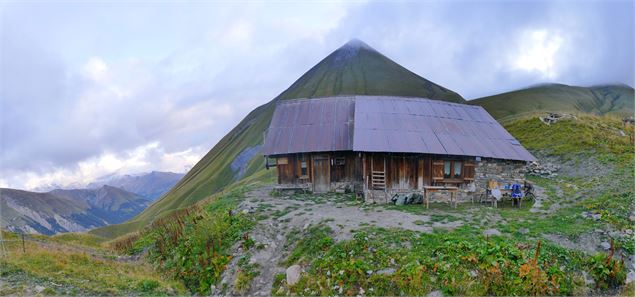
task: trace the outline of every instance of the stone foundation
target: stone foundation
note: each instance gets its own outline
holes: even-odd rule
[[[524,177],[526,170],[526,166],[525,162],[483,158],[476,162],[474,180],[472,183],[464,183],[459,186],[459,191],[455,194],[455,198],[459,203],[464,202],[478,201],[479,197],[485,193],[489,180],[496,180],[501,188],[506,184],[518,183],[522,185],[524,182]],[[445,192],[434,192],[429,195],[430,202],[449,202],[450,198],[450,194]],[[385,203],[384,201],[390,203],[390,199],[394,193],[399,191],[388,191],[388,200],[382,197],[379,199],[367,199],[367,202],[374,203]],[[422,190],[413,189],[413,191],[421,193]]]

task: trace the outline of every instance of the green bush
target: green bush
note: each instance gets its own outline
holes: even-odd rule
[[[623,261],[619,261],[613,258],[613,251],[608,255],[599,252],[589,260],[590,271],[596,283],[596,288],[606,289],[611,288],[616,288],[619,286],[623,285],[626,279],[626,270]]]
[[[254,225],[254,221],[241,213],[234,214],[232,210],[245,191],[236,191],[225,194],[204,208],[192,207],[175,213],[170,216],[156,220],[141,238],[153,243],[149,251],[149,259],[162,271],[170,276],[183,281],[184,285],[191,291],[200,294],[209,294],[210,286],[216,283],[232,258],[228,250],[236,242],[243,238],[245,233]]]

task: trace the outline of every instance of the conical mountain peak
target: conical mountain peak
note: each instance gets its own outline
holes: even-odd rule
[[[466,102],[461,96],[454,92],[430,81],[412,72],[388,58],[364,42],[358,39],[352,39],[334,51],[307,72],[275,99],[287,99],[324,97],[342,95],[384,95],[418,97],[455,102]]]

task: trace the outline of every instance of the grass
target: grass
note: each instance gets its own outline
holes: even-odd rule
[[[500,121],[507,122],[516,119],[520,116],[524,117],[541,112],[582,113],[603,114],[612,113],[622,115],[632,115],[635,108],[633,101],[633,88],[621,85],[614,85],[599,87],[579,87],[556,84],[548,84],[500,94],[477,99],[469,101],[470,104],[479,105],[483,107],[495,118]]]
[[[589,294],[579,271],[589,269],[594,260],[582,253],[561,248],[545,242],[512,240],[504,237],[485,238],[471,227],[461,227],[452,232],[442,232],[427,234],[397,229],[367,228],[356,231],[353,239],[316,247],[307,242],[329,241],[329,231],[316,226],[301,237],[287,261],[287,265],[304,258],[307,271],[296,285],[287,286],[282,279],[275,282],[271,293],[279,296],[290,295],[424,295],[435,290],[440,290],[446,295],[546,295]],[[623,267],[616,267],[615,272],[624,273]],[[394,272],[383,273],[390,267]],[[606,255],[597,257],[606,260]]]
[[[635,134],[633,126],[622,127],[621,118],[608,116],[579,115],[577,119],[566,119],[549,126],[544,124],[536,117],[524,119],[505,125],[505,128],[521,142],[525,148],[534,151],[544,152],[551,155],[559,156],[566,159],[570,159],[579,156],[593,156],[605,162],[619,163],[623,161],[628,161],[635,153],[635,149],[628,136],[621,136],[618,131],[624,131],[625,135]]]
[[[144,293],[153,295],[172,294],[181,294],[185,292],[183,285],[178,281],[166,280],[149,265],[137,262],[131,263],[118,262],[110,259],[96,258],[82,252],[60,248],[52,248],[41,243],[26,241],[26,253],[22,252],[21,245],[14,243],[8,244],[9,255],[0,259],[0,274],[4,276],[19,274],[24,274],[28,277],[75,288],[86,294],[103,295],[136,295]],[[52,286],[48,293],[54,293]],[[67,295],[74,292],[60,292]],[[59,239],[53,241],[60,243]]]
[[[78,245],[100,249],[104,248],[102,244],[103,244],[106,239],[92,234],[86,233],[62,233],[49,237],[50,240],[55,242],[62,243]]]

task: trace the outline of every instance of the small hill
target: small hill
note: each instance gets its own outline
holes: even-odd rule
[[[192,204],[221,191],[238,181],[261,178],[269,178],[273,180],[273,170],[265,171],[259,150],[263,142],[263,134],[270,122],[277,101],[287,99],[357,94],[376,95],[413,96],[455,102],[466,102],[461,96],[454,92],[431,82],[401,66],[359,40],[351,40],[325,58],[303,75],[281,94],[268,103],[257,108],[250,113],[233,129],[214,146],[172,189],[138,216],[125,224],[109,226],[90,231],[95,234],[106,237],[115,237],[141,228],[156,218]]]
[[[49,235],[64,232],[74,232],[83,231],[102,226],[124,222],[139,213],[149,205],[150,201],[140,196],[114,187],[104,186],[98,189],[55,190],[45,193],[40,193],[4,188],[0,190],[0,197],[2,226],[12,231],[26,233],[37,233]]]
[[[107,185],[125,190],[139,195],[149,200],[155,200],[171,189],[184,175],[179,173],[153,171],[152,172],[138,175],[120,175],[103,177],[94,182],[90,183],[86,188],[98,188]]]
[[[598,115],[608,114],[623,115],[632,115],[635,111],[635,104],[634,89],[626,85],[610,85],[587,87],[570,86],[561,84],[546,84],[468,101],[470,104],[483,106],[497,120],[505,120],[541,112],[588,113]]]

